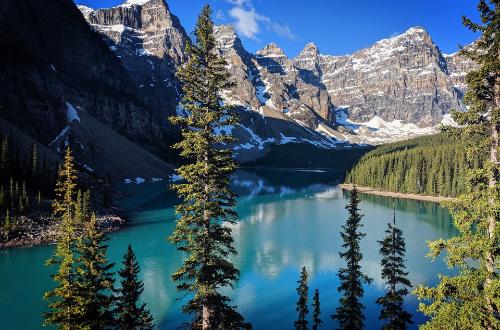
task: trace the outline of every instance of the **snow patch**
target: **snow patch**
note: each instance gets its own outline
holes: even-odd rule
[[[137,5],[140,6],[145,4],[151,0],[128,0],[120,6],[129,7],[133,5]]]
[[[86,170],[90,172],[94,172],[94,171],[91,167],[86,164],[83,164],[83,166]]]
[[[175,182],[183,180],[183,177],[181,175],[175,174],[173,174],[169,176],[169,181],[171,182]]]
[[[71,122],[76,121],[80,122],[80,118],[78,115],[77,111],[73,105],[68,102],[66,102],[67,112],[67,119],[68,123],[73,123]]]
[[[441,124],[445,126],[460,127],[460,125],[453,119],[451,114],[445,114],[442,119],[441,122]]]

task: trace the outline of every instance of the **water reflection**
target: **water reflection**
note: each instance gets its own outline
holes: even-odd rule
[[[237,211],[241,220],[232,227],[238,252],[233,261],[242,273],[235,290],[230,293],[239,310],[253,323],[255,329],[284,329],[291,329],[296,315],[295,306],[297,281],[301,267],[306,266],[311,275],[310,290],[319,289],[325,330],[334,326],[329,316],[337,308],[338,298],[336,273],[343,263],[338,254],[341,244],[339,231],[347,216],[346,205],[349,195],[338,188],[339,172],[300,172],[267,170],[245,171],[237,172],[231,185],[239,195]],[[126,185],[121,205],[129,211],[130,225],[111,236],[109,255],[111,260],[119,263],[127,245],[132,243],[140,263],[145,284],[144,297],[161,329],[175,329],[189,319],[180,313],[181,301],[175,301],[179,297],[169,276],[181,265],[183,257],[166,239],[175,226],[175,214],[173,207],[177,202],[175,195],[166,191],[167,183],[158,182],[139,185]],[[44,259],[50,255],[52,247],[12,250],[0,254],[0,316],[11,329],[38,329],[45,306],[41,298],[43,292],[51,285],[47,270],[42,265]],[[399,225],[404,232],[407,245],[407,266],[412,284],[437,282],[437,273],[449,273],[441,260],[433,263],[425,257],[428,250],[425,241],[454,234],[448,213],[437,204],[396,199],[395,206]],[[365,289],[366,321],[374,328],[379,328],[378,309],[374,302],[382,290],[377,241],[383,237],[386,225],[392,218],[393,199],[377,196],[362,195],[360,207],[365,216],[363,230],[367,235],[360,245],[365,256],[362,266],[365,273],[374,278],[374,283]],[[28,281],[21,283],[15,279],[26,273],[37,274]],[[413,297],[409,297],[406,306],[414,312],[418,304]],[[28,317],[13,317],[19,309]],[[414,320],[418,323],[424,320],[423,315],[417,315]]]

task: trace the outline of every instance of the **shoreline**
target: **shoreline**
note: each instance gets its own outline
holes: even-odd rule
[[[16,248],[31,247],[45,245],[52,245],[56,243],[56,239],[57,223],[52,221],[50,216],[43,216],[47,221],[49,218],[52,223],[37,224],[31,217],[25,216],[21,216],[20,219],[23,219],[25,223],[29,222],[31,226],[30,228],[24,228],[25,232],[22,232],[20,236],[0,243],[0,250],[4,250],[12,248]],[[97,220],[99,228],[104,232],[108,233],[116,231],[122,228],[127,221],[127,219],[123,216],[118,214],[118,212],[105,212],[107,213],[97,214]]]
[[[439,203],[446,201],[451,201],[455,199],[451,197],[438,196],[424,195],[408,193],[403,193],[380,190],[374,188],[363,186],[355,185],[359,193],[362,193],[387,197],[399,198],[406,199]],[[349,184],[344,183],[339,185],[342,190],[346,190],[350,191],[353,190],[354,184]]]

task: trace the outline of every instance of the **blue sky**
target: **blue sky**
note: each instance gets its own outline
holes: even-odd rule
[[[461,23],[461,15],[466,15],[477,20],[476,0],[263,0],[166,0],[172,12],[179,17],[185,29],[189,32],[193,30],[197,15],[202,6],[208,2],[214,9],[214,21],[218,24],[234,24],[246,49],[253,52],[272,42],[277,43],[290,58],[296,56],[307,42],[315,42],[322,54],[340,55],[347,54],[368,46],[381,39],[403,32],[410,27],[418,25],[424,27],[430,34],[435,42],[444,53],[451,53],[457,50],[457,44],[467,44],[473,41],[477,36],[464,28]],[[125,0],[74,0],[78,4],[83,4],[93,8],[109,7],[121,4]]]

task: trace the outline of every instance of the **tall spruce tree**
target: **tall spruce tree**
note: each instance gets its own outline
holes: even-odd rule
[[[77,241],[75,223],[77,172],[74,166],[74,161],[69,146],[65,154],[64,161],[59,171],[55,192],[55,198],[53,202],[53,217],[59,221],[57,236],[57,243],[54,254],[50,259],[46,261],[47,266],[58,266],[58,272],[52,277],[56,284],[55,288],[45,293],[44,297],[49,303],[49,311],[44,314],[44,324],[49,325],[54,325],[61,329],[79,329],[81,323],[82,311],[81,306],[83,302],[80,294],[81,290],[76,265],[76,245]]]
[[[183,307],[184,312],[196,314],[192,325],[194,328],[215,329],[247,327],[242,317],[231,304],[230,298],[219,291],[224,287],[232,287],[239,276],[239,272],[229,260],[230,256],[236,254],[230,227],[224,224],[236,222],[237,215],[233,209],[236,203],[235,194],[229,190],[229,177],[237,167],[231,150],[223,146],[235,140],[232,136],[216,134],[221,126],[233,124],[237,121],[230,110],[221,103],[220,93],[232,85],[229,81],[229,73],[225,67],[226,63],[217,53],[213,23],[211,19],[212,9],[207,5],[201,10],[194,33],[196,41],[187,43],[186,50],[189,59],[185,65],[179,69],[177,75],[182,83],[183,96],[181,102],[182,107],[187,111],[187,117],[180,116],[171,118],[172,123],[181,125],[183,140],[174,146],[181,150],[180,154],[187,159],[188,164],[182,166],[177,170],[186,182],[173,185],[183,202],[175,209],[180,216],[175,230],[169,238],[171,242],[177,245],[179,250],[188,254],[183,264],[173,275],[178,290],[193,294],[191,300]]]
[[[376,303],[382,306],[379,319],[388,321],[381,329],[392,330],[400,330],[407,329],[411,323],[412,325],[411,314],[404,310],[403,304],[404,298],[408,293],[408,289],[412,285],[407,278],[408,272],[405,271],[405,243],[402,231],[396,227],[396,219],[394,210],[393,223],[388,223],[388,228],[386,231],[386,235],[382,241],[379,241],[380,247],[380,253],[382,257],[381,264],[382,268],[381,277],[385,282],[387,290],[384,296],[377,299]]]
[[[121,280],[121,286],[117,291],[118,293],[116,299],[116,309],[115,311],[117,322],[121,329],[126,330],[146,330],[153,329],[153,319],[147,308],[145,303],[140,304],[140,297],[143,291],[143,283],[137,278],[140,271],[138,262],[130,244],[123,259],[123,266],[119,273]]]
[[[308,306],[308,275],[307,271],[304,266],[302,269],[300,278],[298,282],[299,285],[296,290],[298,294],[299,298],[296,305],[296,310],[298,313],[298,319],[294,322],[295,330],[308,330],[308,322],[307,317],[309,313]]]
[[[317,289],[316,288],[314,293],[313,300],[313,305],[312,303],[313,309],[313,317],[312,328],[313,330],[317,330],[323,321],[320,318],[321,311],[320,304],[319,290]]]
[[[362,215],[360,215],[358,206],[360,201],[356,187],[355,186],[351,193],[350,201],[346,208],[349,214],[346,224],[342,226],[343,231],[341,233],[344,251],[339,253],[340,257],[345,259],[346,264],[346,268],[341,268],[338,274],[340,281],[340,285],[338,291],[343,293],[339,301],[340,304],[332,318],[338,322],[339,329],[362,329],[364,325],[364,317],[363,313],[364,307],[360,300],[364,294],[363,283],[371,283],[372,279],[362,273],[360,263],[363,257],[359,246],[360,240],[366,235],[358,230],[362,227],[361,221]]]
[[[500,172],[498,155],[500,123],[500,2],[496,0],[487,1],[481,0],[478,5],[481,22],[477,24],[464,16],[463,23],[470,30],[481,33],[479,39],[470,47],[462,49],[462,53],[477,63],[478,67],[466,76],[467,88],[464,100],[468,108],[465,112],[453,112],[453,117],[457,123],[464,126],[458,129],[446,128],[448,133],[471,143],[467,149],[469,162],[477,154],[490,155],[486,159],[481,161],[477,169],[468,171],[468,192],[462,195],[454,202],[446,203],[453,216],[455,226],[461,234],[448,240],[440,239],[429,244],[431,257],[436,258],[443,250],[447,252],[446,261],[450,267],[456,267],[460,270],[458,276],[440,276],[440,283],[435,287],[419,286],[415,292],[422,301],[418,308],[431,319],[421,328],[426,329],[446,328],[463,329],[500,329],[499,313],[500,309],[499,246],[499,227],[500,201],[499,178]]]
[[[78,244],[77,249],[79,255],[77,259],[79,278],[80,291],[81,311],[81,326],[86,329],[98,330],[111,328],[114,322],[112,310],[113,298],[111,293],[114,283],[114,275],[111,270],[115,264],[108,262],[107,255],[106,235],[98,227],[95,214],[92,214],[85,224],[83,234]]]

